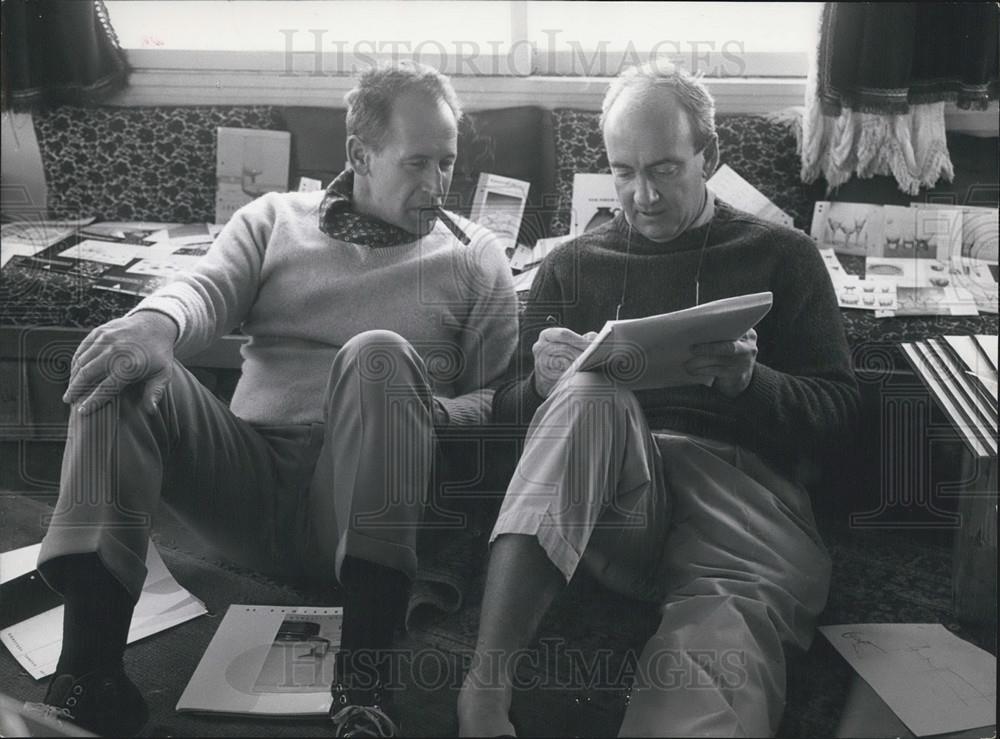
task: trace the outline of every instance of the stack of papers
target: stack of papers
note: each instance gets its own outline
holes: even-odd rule
[[[56,221],[44,220],[25,220],[4,224],[0,228],[0,269],[14,256],[31,256],[79,232],[82,227],[92,222],[95,218]]]
[[[998,211],[994,209],[966,208],[914,203],[909,207],[821,201],[815,205],[811,234],[821,251],[863,257],[865,261],[865,280],[892,286],[897,298],[895,306],[883,306],[879,300],[867,305],[854,301],[841,302],[842,307],[867,308],[880,316],[903,315],[976,315],[981,312],[997,314],[997,247]],[[826,262],[839,297],[843,298],[842,284],[851,280],[842,280],[833,266],[835,258]]]
[[[208,250],[223,226],[214,224],[194,224],[186,225],[132,222],[112,222],[92,225],[80,230],[82,234],[97,237],[84,239],[58,253],[50,267],[59,268],[58,259],[62,260],[64,266],[83,261],[103,265],[101,272],[94,278],[93,286],[98,289],[145,297],[184,272],[189,271]]]
[[[167,569],[154,545],[150,543],[146,560],[147,574],[142,593],[135,608],[128,636],[129,644],[207,613],[203,603],[178,584]],[[64,606],[59,606],[45,611],[0,631],[0,640],[26,671],[37,680],[54,673],[62,647],[61,637]],[[0,585],[31,573],[35,568],[41,544],[35,545],[0,554]]]
[[[997,369],[998,336],[978,335],[974,336],[949,336],[902,344],[902,351],[915,370],[928,387],[954,428],[958,430],[973,453],[980,457],[997,457],[998,414]]]

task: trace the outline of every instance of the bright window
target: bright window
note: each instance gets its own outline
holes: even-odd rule
[[[169,68],[293,70],[298,74],[350,74],[375,60],[416,58],[458,76],[516,76],[539,75],[602,76],[616,75],[623,65],[646,61],[656,53],[710,77],[772,76],[805,76],[807,54],[814,46],[820,3],[571,2],[383,0],[254,0],[106,0],[113,26],[136,67]]]
[[[737,2],[531,2],[527,7],[529,38],[535,46],[538,73],[600,76],[617,75],[622,65],[648,61],[651,56],[664,56],[692,71],[711,77],[737,77],[753,75],[804,76],[809,52],[815,47],[821,3]]]

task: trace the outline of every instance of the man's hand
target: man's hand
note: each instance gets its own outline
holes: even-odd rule
[[[141,311],[131,316],[110,321],[91,332],[79,346],[72,360],[69,385],[62,401],[72,404],[78,401],[77,411],[85,415],[95,412],[128,385],[145,381],[142,405],[149,413],[153,412],[170,379],[173,360],[173,346],[179,331],[174,321],[164,314],[153,311]]]
[[[589,345],[596,336],[596,332],[589,332],[582,336],[569,329],[560,327],[543,329],[532,348],[534,359],[534,379],[535,389],[541,397],[547,398],[553,388],[571,364]]]
[[[715,377],[714,387],[728,397],[733,398],[742,393],[749,385],[753,375],[757,353],[757,332],[751,328],[747,333],[735,341],[711,342],[692,345],[692,352],[695,356],[684,365],[688,372],[696,376]]]

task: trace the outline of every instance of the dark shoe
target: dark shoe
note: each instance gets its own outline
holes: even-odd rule
[[[26,709],[71,722],[87,730],[103,736],[115,736],[136,735],[148,720],[148,708],[139,690],[129,679],[122,670],[92,672],[77,678],[69,674],[61,674],[54,677],[50,683],[43,703],[26,704]]]
[[[335,727],[335,737],[399,737],[399,728],[387,714],[383,708],[382,692],[380,686],[376,686],[362,702],[353,702],[349,696],[349,691],[341,683],[334,683],[331,688],[332,700],[329,715]]]

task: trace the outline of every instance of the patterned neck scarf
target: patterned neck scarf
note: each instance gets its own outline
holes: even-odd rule
[[[320,206],[319,227],[322,232],[333,238],[343,241],[373,248],[392,247],[414,242],[418,237],[412,233],[374,217],[354,211],[352,200],[354,177],[354,170],[345,170],[335,178],[327,188]]]

